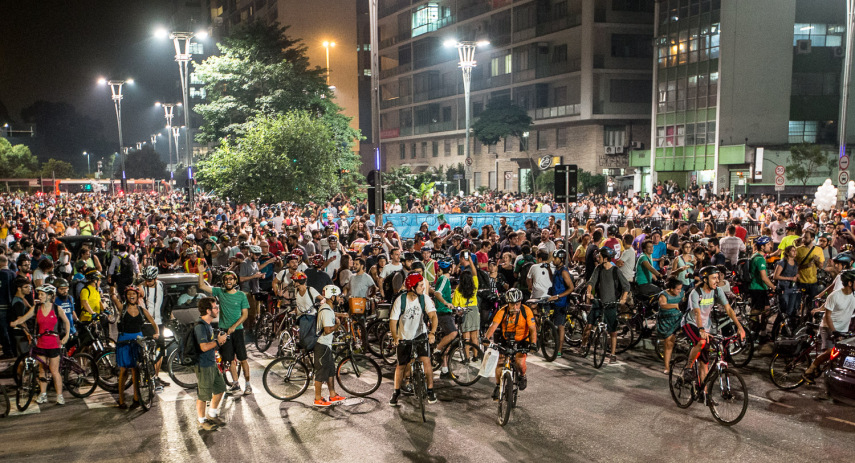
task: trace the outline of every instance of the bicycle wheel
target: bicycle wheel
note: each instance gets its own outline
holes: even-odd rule
[[[236,375],[232,373],[230,366],[232,362],[222,362],[222,373],[225,383],[228,387],[232,387],[233,384],[239,384],[239,380],[241,376],[242,370],[242,363],[236,359],[232,361],[237,365],[237,370]]]
[[[500,426],[504,426],[509,422],[510,414],[513,404],[513,381],[511,373],[507,371],[505,371],[502,376],[501,381],[501,389],[500,387],[501,394],[498,406],[498,422]]]
[[[292,357],[279,357],[272,362],[264,369],[262,381],[265,389],[272,397],[283,401],[296,399],[306,391],[309,385],[310,379],[310,375],[309,370],[303,362]]]
[[[255,346],[259,352],[264,352],[271,346],[274,337],[273,316],[269,313],[264,313],[260,318],[255,328]]]
[[[580,346],[585,325],[585,321],[581,316],[578,315],[574,316],[568,316],[565,325],[564,343],[569,346],[574,347]]]
[[[371,354],[378,358],[382,358],[381,348],[380,348],[382,339],[385,332],[388,331],[388,324],[380,320],[376,320],[370,323],[366,329],[366,347]]]
[[[5,388],[1,383],[0,386],[0,418],[4,418],[9,416],[11,411],[11,403],[9,397]]]
[[[98,376],[98,370],[94,360],[90,355],[82,353],[75,353],[72,358],[63,357],[60,360],[62,368],[62,377],[64,386],[72,396],[79,398],[84,398],[89,396],[94,392],[98,385],[97,374]]]
[[[412,380],[418,407],[420,411],[423,422],[426,422],[425,408],[426,394],[425,378],[421,362],[416,359],[413,366]]]
[[[476,383],[479,379],[478,372],[479,374],[481,360],[483,359],[483,353],[479,347],[470,341],[452,346],[448,353],[448,366],[454,382],[462,386],[470,386]],[[469,354],[467,355],[464,346],[469,347]]]
[[[608,351],[609,335],[605,331],[597,330],[594,340],[593,351],[593,363],[595,368],[599,369],[603,364]]]
[[[688,358],[685,356],[678,356],[672,360],[669,373],[669,387],[672,398],[679,408],[688,408],[694,400],[694,396],[693,391],[694,373],[693,369],[688,368]]]
[[[747,366],[747,365],[753,357],[754,349],[754,336],[751,332],[747,332],[745,341],[735,340],[728,345],[727,349],[730,355],[733,365],[741,368]]]
[[[618,318],[616,353],[622,353],[634,346],[639,342],[640,338],[637,334],[634,325],[633,319],[620,316]]]
[[[118,392],[118,388],[119,368],[116,360],[115,351],[111,349],[105,352],[96,359],[96,363],[98,370],[98,386],[109,392]],[[132,380],[131,374],[126,378],[125,391],[131,386]]]
[[[179,349],[174,349],[169,355],[167,359],[167,370],[170,377],[174,382],[185,389],[196,388],[197,384],[197,379],[194,365],[186,365],[181,362],[181,354],[179,353]]]
[[[336,378],[340,386],[349,394],[360,397],[365,397],[375,392],[379,387],[382,380],[382,372],[380,366],[372,359],[363,355],[354,355],[342,359],[338,365],[336,371]]]
[[[390,331],[386,331],[383,335],[380,344],[380,349],[381,357],[383,361],[386,365],[394,365],[397,363],[396,348],[393,343],[392,336]]]
[[[551,362],[557,358],[558,350],[557,329],[550,320],[548,320],[542,325],[539,338],[540,342],[541,351],[545,360]]]
[[[152,367],[147,359],[142,359],[138,364],[139,371],[138,375],[139,387],[140,403],[144,411],[149,411],[152,407],[156,393],[155,389],[156,387],[152,373]]]
[[[803,384],[802,376],[812,363],[810,357],[806,351],[797,356],[792,356],[782,355],[778,353],[774,354],[770,364],[769,370],[770,378],[777,387],[784,390],[791,390],[796,388]]]
[[[19,376],[19,385],[16,391],[16,407],[20,412],[24,412],[29,406],[34,396],[39,389],[37,378],[37,372],[38,368],[34,366],[24,368]]]
[[[748,405],[748,393],[744,380],[737,371],[725,368],[721,372],[713,371],[709,373],[715,375],[710,381],[707,396],[708,405],[715,419],[721,424],[731,426],[739,422],[745,415]]]

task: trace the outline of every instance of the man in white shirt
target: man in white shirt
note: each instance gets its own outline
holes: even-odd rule
[[[540,250],[537,254],[538,263],[531,265],[526,280],[532,299],[538,299],[547,295],[548,291],[552,286],[552,267],[549,261],[551,256],[544,250]]]
[[[390,318],[390,331],[394,344],[397,348],[397,365],[394,377],[394,392],[389,402],[391,406],[397,406],[404,373],[410,362],[415,359],[422,362],[427,388],[427,395],[428,403],[436,403],[437,399],[433,390],[433,374],[428,343],[432,344],[435,340],[435,332],[438,325],[438,320],[434,303],[432,299],[426,295],[426,281],[421,274],[413,272],[409,274],[405,280],[406,293],[395,299],[392,304]],[[423,320],[424,314],[428,316],[432,330],[429,331]]]
[[[630,283],[634,282],[636,261],[636,253],[632,246],[632,242],[634,239],[631,234],[625,234],[623,237],[624,247],[623,252],[619,254],[616,264],[619,268],[619,270]]]
[[[820,336],[824,353],[818,356],[801,377],[811,384],[822,372],[821,366],[830,359],[831,351],[834,346],[834,332],[847,332],[855,309],[855,297],[853,297],[853,288],[855,288],[855,270],[847,270],[841,273],[842,289],[831,293],[827,298],[824,305],[816,311],[825,311],[820,326]]]
[[[338,242],[338,238],[334,235],[330,235],[326,240],[328,244],[329,248],[323,251],[324,258],[326,259],[323,269],[332,279],[337,270],[340,269],[342,253],[341,247]]]
[[[541,242],[538,246],[539,249],[546,251],[547,255],[550,257],[556,248],[556,244],[551,239],[551,233],[549,229],[543,229],[541,232]]]
[[[739,258],[739,253],[746,250],[745,243],[740,238],[736,236],[736,229],[735,225],[731,224],[727,228],[727,236],[720,239],[719,244],[720,250],[724,255],[728,263],[732,265],[736,265]]]

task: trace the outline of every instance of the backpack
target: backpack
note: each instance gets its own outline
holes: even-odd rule
[[[302,347],[308,351],[313,351],[314,348],[321,334],[323,327],[319,326],[320,322],[318,315],[324,310],[332,310],[327,307],[321,307],[316,314],[303,314],[298,321],[300,332],[300,343]]]
[[[509,316],[509,312],[507,306],[499,310],[504,310],[504,314],[500,323],[499,324],[499,332],[501,337],[507,341],[509,334],[511,339],[515,339],[515,332],[507,331],[506,330],[508,326]],[[532,311],[527,306],[523,305],[520,310],[515,319],[515,327],[519,322],[520,315],[524,315],[526,318],[524,319],[526,328],[526,335],[524,339],[530,339],[531,333],[529,329],[527,320],[529,315],[534,316]]]
[[[613,279],[615,287],[615,293],[619,298],[622,293],[620,290],[620,277],[617,273],[619,272],[618,267],[613,265],[611,269]],[[598,288],[594,287],[593,290],[593,295],[599,299]],[[602,273],[603,269],[602,265],[598,265],[597,269],[596,271]],[[600,282],[600,276],[598,276],[598,285]],[[563,278],[562,281],[563,284]]]
[[[59,319],[60,318],[59,313],[62,310],[64,314],[64,310],[55,303],[53,303],[53,310],[55,315],[57,319],[57,323],[54,331],[57,333],[60,340],[64,338],[66,333],[65,326]],[[69,320],[69,324],[73,324],[73,320]]]
[[[123,256],[119,258],[119,268],[116,273],[118,277],[118,281],[124,284],[132,284],[134,279],[134,272],[132,262],[129,256]]]
[[[182,354],[180,358],[183,365],[189,366],[198,364],[199,358],[201,351],[199,347],[199,343],[195,334],[195,328],[202,322],[197,322],[191,325],[189,330],[185,335],[182,341],[181,354]]]
[[[566,267],[562,266],[554,273],[550,272],[552,279],[552,286],[547,293],[550,295],[558,295],[567,290],[567,286],[563,276]],[[555,307],[566,307],[567,303],[567,296],[563,296],[554,302]]]
[[[394,301],[394,300],[401,292],[395,292],[393,286],[392,288],[394,278],[399,274],[403,274],[404,272],[403,270],[399,270],[392,273],[386,277],[383,281],[383,292],[388,296],[390,301]]]

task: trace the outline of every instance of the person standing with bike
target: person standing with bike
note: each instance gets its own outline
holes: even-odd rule
[[[36,346],[35,353],[39,360],[39,378],[40,394],[36,401],[39,405],[47,402],[47,383],[45,379],[44,365],[47,364],[53,379],[56,393],[56,402],[59,406],[65,404],[64,398],[62,394],[62,378],[59,372],[61,347],[67,343],[70,331],[70,325],[64,311],[57,309],[53,301],[56,291],[55,287],[51,285],[43,285],[36,288],[38,299],[34,307],[23,316],[14,321],[9,325],[16,327],[35,315],[37,332],[39,336]],[[64,324],[64,332],[58,329],[60,323]]]
[[[164,333],[164,322],[166,317],[163,312],[165,292],[164,284],[158,280],[159,274],[157,267],[152,265],[144,268],[141,274],[143,282],[138,288],[140,292],[142,300],[142,305],[155,321],[150,325],[143,325],[143,336],[153,336],[154,332]],[[158,377],[162,365],[163,357],[162,355],[154,365],[155,371],[155,380],[159,387],[170,386],[169,382],[163,380]],[[155,337],[158,346],[161,350],[165,348],[164,336]]]
[[[435,299],[437,316],[439,327],[444,335],[435,348],[435,352],[443,352],[446,346],[454,340],[458,335],[458,331],[452,310],[453,306],[450,301],[452,298],[452,292],[449,274],[453,266],[453,260],[450,258],[440,260],[438,264],[440,270],[440,274],[436,280],[436,289],[429,289],[431,297]],[[442,358],[441,365],[441,378],[450,376],[448,365],[448,357],[447,355]]]
[[[589,314],[584,332],[581,346],[585,346],[591,331],[601,312],[609,333],[611,353],[609,359],[609,363],[613,364],[617,362],[616,357],[617,333],[617,321],[618,309],[611,303],[618,302],[622,305],[626,303],[630,290],[630,285],[624,276],[612,262],[616,252],[614,248],[602,246],[598,255],[599,264],[592,274],[587,286],[587,300],[592,302],[592,308]]]
[[[329,285],[323,288],[323,294],[324,298],[318,309],[317,322],[317,329],[318,337],[314,347],[314,387],[315,395],[314,406],[319,407],[328,407],[336,403],[347,400],[336,393],[334,385],[335,379],[335,364],[334,355],[332,350],[333,332],[341,326],[332,306],[338,303],[341,297],[341,291],[337,286]],[[329,396],[329,400],[322,398],[322,385],[327,382]],[[340,314],[345,316],[348,314]]]
[[[552,286],[553,294],[549,299],[552,304],[554,309],[553,316],[553,323],[557,328],[557,345],[556,356],[561,358],[565,334],[565,326],[567,311],[567,307],[569,303],[568,297],[575,289],[575,285],[569,271],[565,265],[567,254],[565,250],[558,249],[552,252],[552,264],[555,270],[552,274]]]
[[[811,384],[822,372],[822,366],[830,359],[831,351],[834,346],[834,333],[839,332],[848,332],[855,307],[855,297],[853,297],[853,289],[855,289],[855,270],[845,270],[840,275],[843,286],[840,290],[832,292],[827,298],[823,306],[819,311],[825,310],[820,325],[820,336],[824,352],[816,358],[802,376],[804,380]]]
[[[518,289],[512,288],[504,295],[507,305],[498,310],[490,326],[485,334],[485,340],[490,340],[495,335],[495,343],[507,347],[508,341],[513,340],[520,342],[528,340],[530,346],[537,345],[537,332],[535,319],[532,309],[522,304],[523,293]],[[520,391],[527,387],[526,364],[527,354],[520,353],[516,355],[515,362],[519,368],[521,374],[518,382]],[[504,356],[500,356],[496,370],[496,384],[492,396],[494,401],[499,399],[500,389],[500,378],[504,361]],[[495,331],[501,327],[499,333]]]
[[[143,325],[146,320],[153,325],[154,329],[153,337],[156,341],[159,337],[159,331],[153,318],[150,314],[140,303],[140,292],[135,286],[126,286],[125,291],[125,302],[123,303],[119,298],[117,290],[113,288],[112,301],[118,311],[117,324],[119,334],[117,339],[116,360],[119,367],[118,392],[118,409],[134,409],[140,406],[139,373],[137,362],[140,354],[140,350],[136,340],[142,333]],[[129,369],[133,377],[134,400],[129,408],[125,403],[124,391],[125,379]]]
[[[714,306],[718,304],[724,307],[728,316],[737,328],[740,340],[744,340],[746,336],[744,329],[728,301],[723,290],[718,287],[721,276],[716,266],[706,266],[697,273],[701,280],[701,286],[697,287],[689,293],[688,308],[682,319],[682,328],[692,345],[689,355],[689,362],[687,368],[691,368],[697,360],[701,361],[698,378],[702,384],[708,371],[708,339],[712,324],[710,316]]]
[[[469,251],[461,251],[459,254],[459,261],[460,273],[458,286],[454,291],[452,295],[451,302],[453,307],[460,307],[465,309],[462,321],[458,330],[462,333],[463,341],[468,341],[479,346],[480,314],[477,299],[477,293],[479,285],[479,281],[477,275],[478,270]],[[467,356],[472,355],[468,351]]]
[[[200,321],[195,325],[193,333],[199,350],[198,361],[195,370],[197,381],[197,396],[196,405],[198,425],[200,430],[211,431],[226,424],[219,416],[219,409],[226,387],[225,382],[216,365],[215,351],[227,342],[228,336],[222,329],[215,338],[211,324],[213,320],[220,317],[220,305],[214,297],[205,297],[198,302],[198,308],[200,315]],[[206,412],[206,402],[210,402],[210,406]],[[236,284],[236,275],[234,279]]]
[[[393,342],[397,349],[397,364],[394,377],[394,392],[389,402],[391,406],[397,406],[404,374],[409,363],[415,359],[422,363],[426,381],[428,403],[435,403],[437,399],[433,390],[433,373],[430,358],[430,345],[434,342],[438,321],[433,300],[425,295],[426,289],[426,283],[423,276],[414,272],[408,275],[403,283],[407,291],[394,300],[392,304],[390,317],[390,331]],[[426,313],[432,328],[430,332],[424,322],[423,318]]]
[[[244,395],[253,394],[250,382],[250,370],[247,357],[243,323],[247,318],[250,305],[245,293],[238,290],[238,275],[231,271],[223,272],[222,277],[223,287],[211,287],[205,279],[204,274],[207,269],[206,263],[202,260],[199,264],[201,268],[198,277],[198,285],[200,290],[217,298],[221,306],[219,321],[220,330],[225,328],[229,339],[219,347],[222,359],[230,363],[231,374],[234,382],[229,392],[235,394],[240,392],[238,365],[235,358],[240,362],[245,378]]]
[[[665,340],[664,349],[664,357],[665,365],[664,374],[668,374],[670,370],[670,361],[676,339],[676,332],[680,327],[680,320],[682,315],[679,306],[684,296],[683,288],[683,284],[678,278],[669,278],[665,283],[665,290],[660,293],[658,300],[660,310],[657,315],[656,327],[658,337]]]

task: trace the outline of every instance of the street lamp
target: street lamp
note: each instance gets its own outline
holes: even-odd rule
[[[178,155],[179,142],[180,128],[182,128],[177,126],[167,127],[167,131],[172,133],[172,137],[174,141],[175,145],[176,157],[176,161],[177,163]],[[172,167],[170,175],[170,179],[173,180],[174,178],[174,167]],[[187,136],[186,132],[184,136]]]
[[[120,150],[124,153],[121,158],[122,174],[121,182],[123,190],[125,190],[127,186],[125,170],[125,161],[126,153],[123,147],[122,122],[121,119],[121,102],[123,98],[122,90],[125,84],[133,84],[133,79],[117,80],[108,80],[104,78],[100,78],[98,82],[101,85],[109,85],[111,90],[111,97],[114,103],[117,119]]]
[[[476,67],[476,62],[474,58],[476,48],[489,45],[488,41],[464,41],[448,40],[444,42],[444,46],[457,48],[459,59],[459,66],[462,71],[464,90],[465,116],[465,176],[468,187],[472,174],[470,151],[470,99],[471,93],[470,89],[472,68]]]
[[[164,103],[156,102],[155,106],[162,106],[164,110],[164,114],[166,121],[166,128],[168,140],[170,172],[170,177],[174,179],[174,165],[172,161],[172,122],[174,115],[174,107],[182,107],[182,103]],[[177,143],[176,141],[176,159],[178,158]]]
[[[330,49],[336,46],[335,42],[325,41],[322,44],[325,49],[326,53],[326,83],[329,88],[330,82]]]
[[[87,176],[91,175],[90,166],[90,153],[89,153],[85,151],[84,150],[83,155],[87,157]]]

